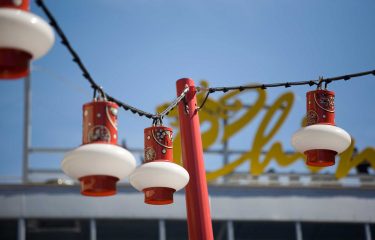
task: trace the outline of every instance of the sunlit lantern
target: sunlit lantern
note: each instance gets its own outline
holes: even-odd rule
[[[179,190],[186,186],[189,180],[189,174],[184,168],[174,163],[173,162],[173,146],[172,129],[164,126],[153,126],[144,130],[144,163],[133,172],[130,176],[130,182],[133,187],[140,191],[144,191],[145,201],[146,204],[161,205],[173,203],[173,196],[174,192]]]
[[[307,98],[307,107],[306,126],[295,133],[292,138],[292,143],[295,148],[306,155],[307,159],[306,165],[321,167],[330,166],[335,164],[335,156],[348,148],[351,142],[351,136],[344,130],[335,126],[335,117],[334,92],[326,90],[318,89],[318,90],[307,92],[306,96]]]
[[[47,53],[54,43],[54,36],[52,28],[41,18],[38,16],[29,12],[29,0],[1,0],[0,3],[0,79],[15,79],[24,77],[29,74],[29,69],[30,61],[41,57]]]
[[[82,145],[74,150],[66,154],[61,165],[64,172],[69,176],[80,181],[81,185],[81,194],[89,196],[108,196],[116,194],[116,183],[130,174],[136,168],[136,162],[134,156],[127,150],[117,145],[117,124],[118,104],[104,100],[96,100],[83,106],[83,134]]]

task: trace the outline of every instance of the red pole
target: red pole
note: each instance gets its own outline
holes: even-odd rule
[[[183,165],[188,172],[189,172],[190,178],[189,182],[185,189],[189,240],[213,240],[212,224],[211,219],[205,168],[204,164],[202,143],[201,138],[199,118],[197,109],[196,90],[193,79],[184,78],[177,81],[177,95],[179,96],[188,85],[189,89],[185,97],[185,101],[181,101],[179,104],[179,116],[181,137]]]

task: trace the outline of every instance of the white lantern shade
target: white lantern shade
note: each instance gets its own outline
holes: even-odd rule
[[[349,147],[351,142],[351,138],[349,134],[344,130],[338,127],[330,125],[320,124],[315,124],[303,128],[298,131],[293,135],[292,140],[292,144],[296,150],[303,153],[309,150],[320,149],[331,150],[340,153],[344,151]]]
[[[130,182],[133,187],[140,191],[148,188],[161,187],[174,189],[177,191],[185,187],[189,180],[189,175],[187,171],[182,167],[174,163],[168,162],[158,161],[154,161],[143,164],[134,171],[130,176]]]
[[[82,177],[96,175],[102,175],[111,176],[122,179],[129,175],[136,168],[136,161],[133,155],[127,150],[121,147],[111,144],[92,143],[90,144],[83,145],[66,154],[61,164],[61,167],[65,174],[74,179],[78,179]]]
[[[52,46],[55,39],[52,28],[40,17],[32,13],[20,10],[9,8],[0,8],[0,48],[6,48],[22,50],[31,54],[33,59],[39,58],[47,53]]]

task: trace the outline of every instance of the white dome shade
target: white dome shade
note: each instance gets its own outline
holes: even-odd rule
[[[130,176],[130,181],[131,185],[139,191],[142,191],[143,189],[155,187],[163,187],[175,189],[177,191],[185,187],[189,180],[189,175],[187,171],[182,167],[174,163],[168,162],[156,161],[143,164],[134,171]]]
[[[303,128],[298,131],[293,135],[292,140],[292,144],[296,150],[303,153],[306,151],[316,149],[322,149],[331,150],[340,153],[344,151],[349,147],[351,142],[351,138],[349,134],[344,130],[338,127],[330,125],[319,124],[315,124]]]
[[[9,8],[0,8],[0,48],[8,48],[26,51],[31,54],[33,59],[38,59],[47,53],[52,46],[55,40],[54,34],[52,28],[40,17],[32,13],[20,10]]]
[[[61,167],[65,174],[74,179],[78,179],[85,176],[100,175],[114,176],[121,180],[133,172],[136,166],[136,161],[133,155],[127,150],[121,147],[111,144],[103,144],[94,143],[83,145],[66,154],[61,164]]]

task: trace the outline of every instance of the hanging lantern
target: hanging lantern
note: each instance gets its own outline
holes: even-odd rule
[[[304,153],[307,158],[306,165],[321,167],[330,166],[335,164],[335,156],[348,148],[351,142],[350,135],[344,130],[335,126],[335,119],[334,92],[326,90],[318,89],[318,90],[307,92],[306,96],[307,98],[307,107],[306,126],[295,133],[292,138],[292,145],[300,152]]]
[[[0,7],[0,79],[15,79],[24,77],[29,74],[29,69],[30,61],[41,57],[47,53],[54,43],[54,36],[52,28],[41,18],[38,16],[29,12],[29,0],[0,0]]]
[[[81,185],[81,194],[89,196],[109,196],[116,194],[116,182],[127,176],[135,169],[136,165],[135,159],[131,153],[125,149],[117,145],[117,122],[118,104],[104,100],[95,101],[88,103],[83,106],[83,134],[82,145],[74,150],[66,154],[61,165],[64,172],[69,176],[80,181]]]
[[[173,193],[183,188],[189,182],[189,174],[184,168],[174,163],[173,162],[173,146],[172,129],[164,126],[153,126],[144,130],[144,163],[133,172],[130,176],[130,182],[133,187],[140,191],[143,191],[145,196],[145,204],[161,205],[173,203]]]

